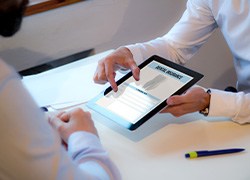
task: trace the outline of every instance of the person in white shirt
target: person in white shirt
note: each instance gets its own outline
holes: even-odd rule
[[[115,180],[121,179],[119,171],[109,157],[107,153],[102,146],[95,127],[89,112],[86,112],[81,109],[76,109],[71,111],[58,113],[56,116],[51,116],[47,117],[36,104],[21,82],[19,77],[13,69],[0,59],[0,137],[0,142],[1,146],[0,151],[0,179],[20,179],[53,180],[86,179]],[[26,0],[0,0],[0,35],[7,37],[11,36],[17,32],[20,27],[23,13],[28,1]],[[63,144],[67,144],[67,149]]]
[[[105,58],[99,61],[95,74],[93,78],[96,83],[106,83],[108,80],[114,91],[117,91],[117,86],[114,80],[116,70],[120,68],[127,68],[131,70],[135,79],[139,80],[139,70],[137,66],[152,55],[156,54],[180,64],[185,64],[199,49],[209,38],[216,28],[220,29],[233,55],[236,73],[238,78],[237,85],[238,93],[234,93],[211,89],[209,93],[200,88],[193,88],[186,93],[180,96],[173,96],[167,99],[167,107],[161,112],[167,112],[176,116],[180,116],[190,112],[210,110],[204,114],[211,116],[223,116],[232,118],[232,120],[241,124],[250,122],[250,35],[249,37],[250,29],[249,23],[250,21],[250,0],[188,0],[186,9],[180,20],[176,23],[168,33],[163,36],[147,42],[130,45],[119,48]]]

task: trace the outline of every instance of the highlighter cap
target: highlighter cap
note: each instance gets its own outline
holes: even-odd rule
[[[187,158],[197,158],[198,156],[197,152],[193,151],[193,152],[186,153],[185,156]]]

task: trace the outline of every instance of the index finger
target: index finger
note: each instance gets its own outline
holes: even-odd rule
[[[105,63],[105,69],[106,77],[110,84],[112,88],[116,93],[118,89],[116,82],[115,81],[115,76],[114,67],[112,66],[115,66],[111,63],[112,64],[107,63],[106,65]]]
[[[134,61],[131,61],[129,65],[133,75],[134,79],[138,81],[140,79],[139,74],[140,76],[140,69],[139,68]]]

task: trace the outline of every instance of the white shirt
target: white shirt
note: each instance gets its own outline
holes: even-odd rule
[[[60,139],[58,135],[51,127],[47,121],[44,114],[36,105],[22,84],[17,74],[2,61],[0,59],[0,142],[1,146],[0,151],[0,179],[20,179],[53,180],[57,179],[60,180],[65,179],[69,180],[74,179],[113,179],[115,180],[120,179],[120,174],[116,167],[109,158],[107,153],[103,148],[99,140],[95,135],[81,131],[73,133],[69,138],[68,147],[68,152],[62,147]]]
[[[187,4],[187,8],[182,17],[167,34],[152,41],[126,46],[129,48],[133,55],[137,64],[139,64],[154,54],[161,56],[181,64],[185,64],[209,38],[216,28],[220,28],[221,31],[234,57],[234,62],[238,80],[237,85],[237,89],[246,93],[250,91],[250,24],[250,0],[188,0]],[[209,116],[224,116],[232,118],[232,120],[242,123],[250,122],[250,95],[241,93],[232,94],[216,90],[212,90],[212,94]]]

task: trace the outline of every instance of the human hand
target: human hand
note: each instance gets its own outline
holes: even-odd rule
[[[92,120],[91,115],[89,112],[86,112],[79,108],[78,108],[68,112],[62,112],[58,114],[59,115],[53,117],[49,117],[49,122],[55,130],[57,130],[60,135],[62,139],[65,143],[68,143],[68,139],[72,133],[79,131],[85,131],[91,133],[92,133],[98,136],[97,131]]]
[[[209,106],[210,102],[210,94],[206,92],[203,88],[198,87],[194,87],[187,91],[186,93],[179,96],[178,95],[172,96],[167,99],[167,106],[163,111],[162,109],[161,113],[170,113],[176,117],[178,117],[188,113],[190,113],[202,110]]]
[[[108,81],[110,84],[115,93],[118,89],[117,85],[115,81],[115,75],[116,75],[115,71],[121,68],[130,69],[132,72],[133,76],[135,80],[139,80],[139,76],[140,70],[136,64],[133,58],[133,56],[129,49],[125,47],[121,47],[116,50],[106,57],[98,62],[98,65],[95,73],[93,78],[94,82],[100,84],[104,84]]]

